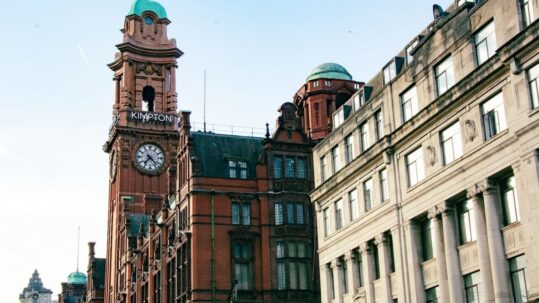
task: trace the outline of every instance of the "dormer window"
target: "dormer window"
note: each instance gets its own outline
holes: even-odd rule
[[[386,85],[396,78],[396,77],[400,71],[403,62],[403,58],[399,57],[396,57],[383,69],[384,83]]]
[[[143,99],[142,104],[142,111],[149,112],[153,112],[154,110],[155,90],[153,87],[149,86],[145,86],[143,89],[142,96]]]
[[[409,65],[413,62],[414,58],[412,54],[411,53],[414,48],[418,45],[419,40],[417,39],[415,39],[406,49],[406,53],[407,65]]]

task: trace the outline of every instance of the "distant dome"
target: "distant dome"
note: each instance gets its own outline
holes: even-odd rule
[[[348,80],[352,80],[351,74],[342,66],[338,64],[334,63],[326,63],[318,66],[313,70],[307,78],[307,82],[308,81],[319,79],[327,79]]]
[[[136,0],[133,4],[128,14],[129,15],[133,15],[142,16],[143,13],[147,11],[151,11],[157,15],[159,19],[163,19],[167,18],[167,14],[165,8],[159,3],[155,1],[149,0]]]
[[[68,284],[86,284],[87,282],[87,278],[85,274],[77,271],[78,272],[74,272],[69,275],[67,281]]]

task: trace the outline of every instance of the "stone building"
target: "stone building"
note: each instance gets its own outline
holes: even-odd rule
[[[51,303],[52,294],[53,292],[49,289],[45,288],[37,270],[35,270],[27,285],[19,296],[19,303]]]
[[[538,1],[510,0],[458,1],[445,11],[434,5],[434,21],[389,61],[379,73],[341,107],[346,108],[343,120],[313,149],[315,188],[311,195],[317,214],[322,302],[534,302],[539,300],[539,263],[534,262],[539,254],[539,209],[536,202],[539,194],[539,102]]]

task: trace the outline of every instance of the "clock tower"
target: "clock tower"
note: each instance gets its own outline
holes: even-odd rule
[[[106,303],[121,301],[127,286],[122,260],[128,253],[129,241],[125,236],[126,223],[130,217],[148,215],[160,209],[168,196],[174,194],[176,181],[176,154],[178,141],[177,100],[175,74],[178,59],[183,53],[177,48],[175,39],[168,39],[167,28],[170,23],[163,5],[151,0],[136,0],[126,18],[122,29],[123,41],[117,45],[118,50],[113,61],[108,66],[114,72],[115,96],[112,110],[113,118],[108,140],[104,146],[104,151],[110,155],[110,183],[109,187],[106,277],[104,299]]]

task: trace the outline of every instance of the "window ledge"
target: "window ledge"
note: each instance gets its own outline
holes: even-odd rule
[[[473,246],[477,244],[477,240],[473,240],[471,241],[470,241],[466,243],[460,245],[456,248],[460,251],[463,250],[469,247]]]
[[[530,110],[528,113],[528,116],[531,117],[539,112],[539,106],[535,108]]]

